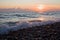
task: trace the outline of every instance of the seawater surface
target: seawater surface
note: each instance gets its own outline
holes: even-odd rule
[[[41,13],[31,12],[27,12],[23,13],[25,12],[19,13],[0,13],[0,33],[3,34],[1,33],[5,34],[6,32],[6,34],[10,31],[14,31],[20,29],[26,28],[34,26],[37,26],[49,24],[53,23],[57,21],[60,21],[60,11],[48,11],[46,12]]]

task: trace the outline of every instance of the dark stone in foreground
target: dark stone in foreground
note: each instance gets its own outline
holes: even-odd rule
[[[8,34],[2,35],[0,35],[0,40],[60,40],[60,22],[57,22],[53,24],[48,24],[46,25],[33,27],[26,29],[21,29],[17,31],[12,31]]]

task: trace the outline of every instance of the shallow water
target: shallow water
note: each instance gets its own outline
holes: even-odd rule
[[[48,12],[38,13],[32,12],[26,13],[28,12],[24,13],[25,12],[21,13],[0,13],[0,31],[1,35],[3,33],[8,33],[10,31],[14,31],[19,29],[26,28],[34,26],[39,26],[53,23],[57,21],[60,21],[60,11],[54,11],[56,12],[52,11],[46,11]]]

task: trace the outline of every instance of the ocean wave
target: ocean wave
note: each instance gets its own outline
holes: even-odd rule
[[[47,21],[41,21],[41,19],[39,23],[39,20],[34,20],[36,21],[31,20],[33,21],[29,21],[19,22],[8,22],[4,23],[1,25],[0,26],[0,34],[7,34],[11,31],[15,31],[20,29],[32,27],[36,26],[40,26],[48,24],[51,24],[59,21],[60,20],[52,21],[53,20]]]
[[[60,11],[58,12],[50,12],[38,13],[0,13],[0,34],[8,34],[10,30],[11,31],[14,31],[25,28],[31,27],[44,25],[49,24],[56,23],[54,22],[60,21],[60,20],[58,20],[60,17]],[[31,19],[32,17],[32,21]],[[26,22],[25,20],[26,18]],[[55,18],[55,19],[54,20],[54,18]],[[22,21],[21,22],[21,20],[22,20]],[[28,20],[30,21],[27,21]],[[42,20],[44,21],[41,21]]]

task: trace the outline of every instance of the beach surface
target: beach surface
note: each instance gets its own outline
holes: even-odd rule
[[[0,35],[0,40],[60,40],[60,22],[56,22],[52,24],[50,24],[39,26],[30,27],[28,28],[20,29],[16,31],[10,31],[8,34]]]

